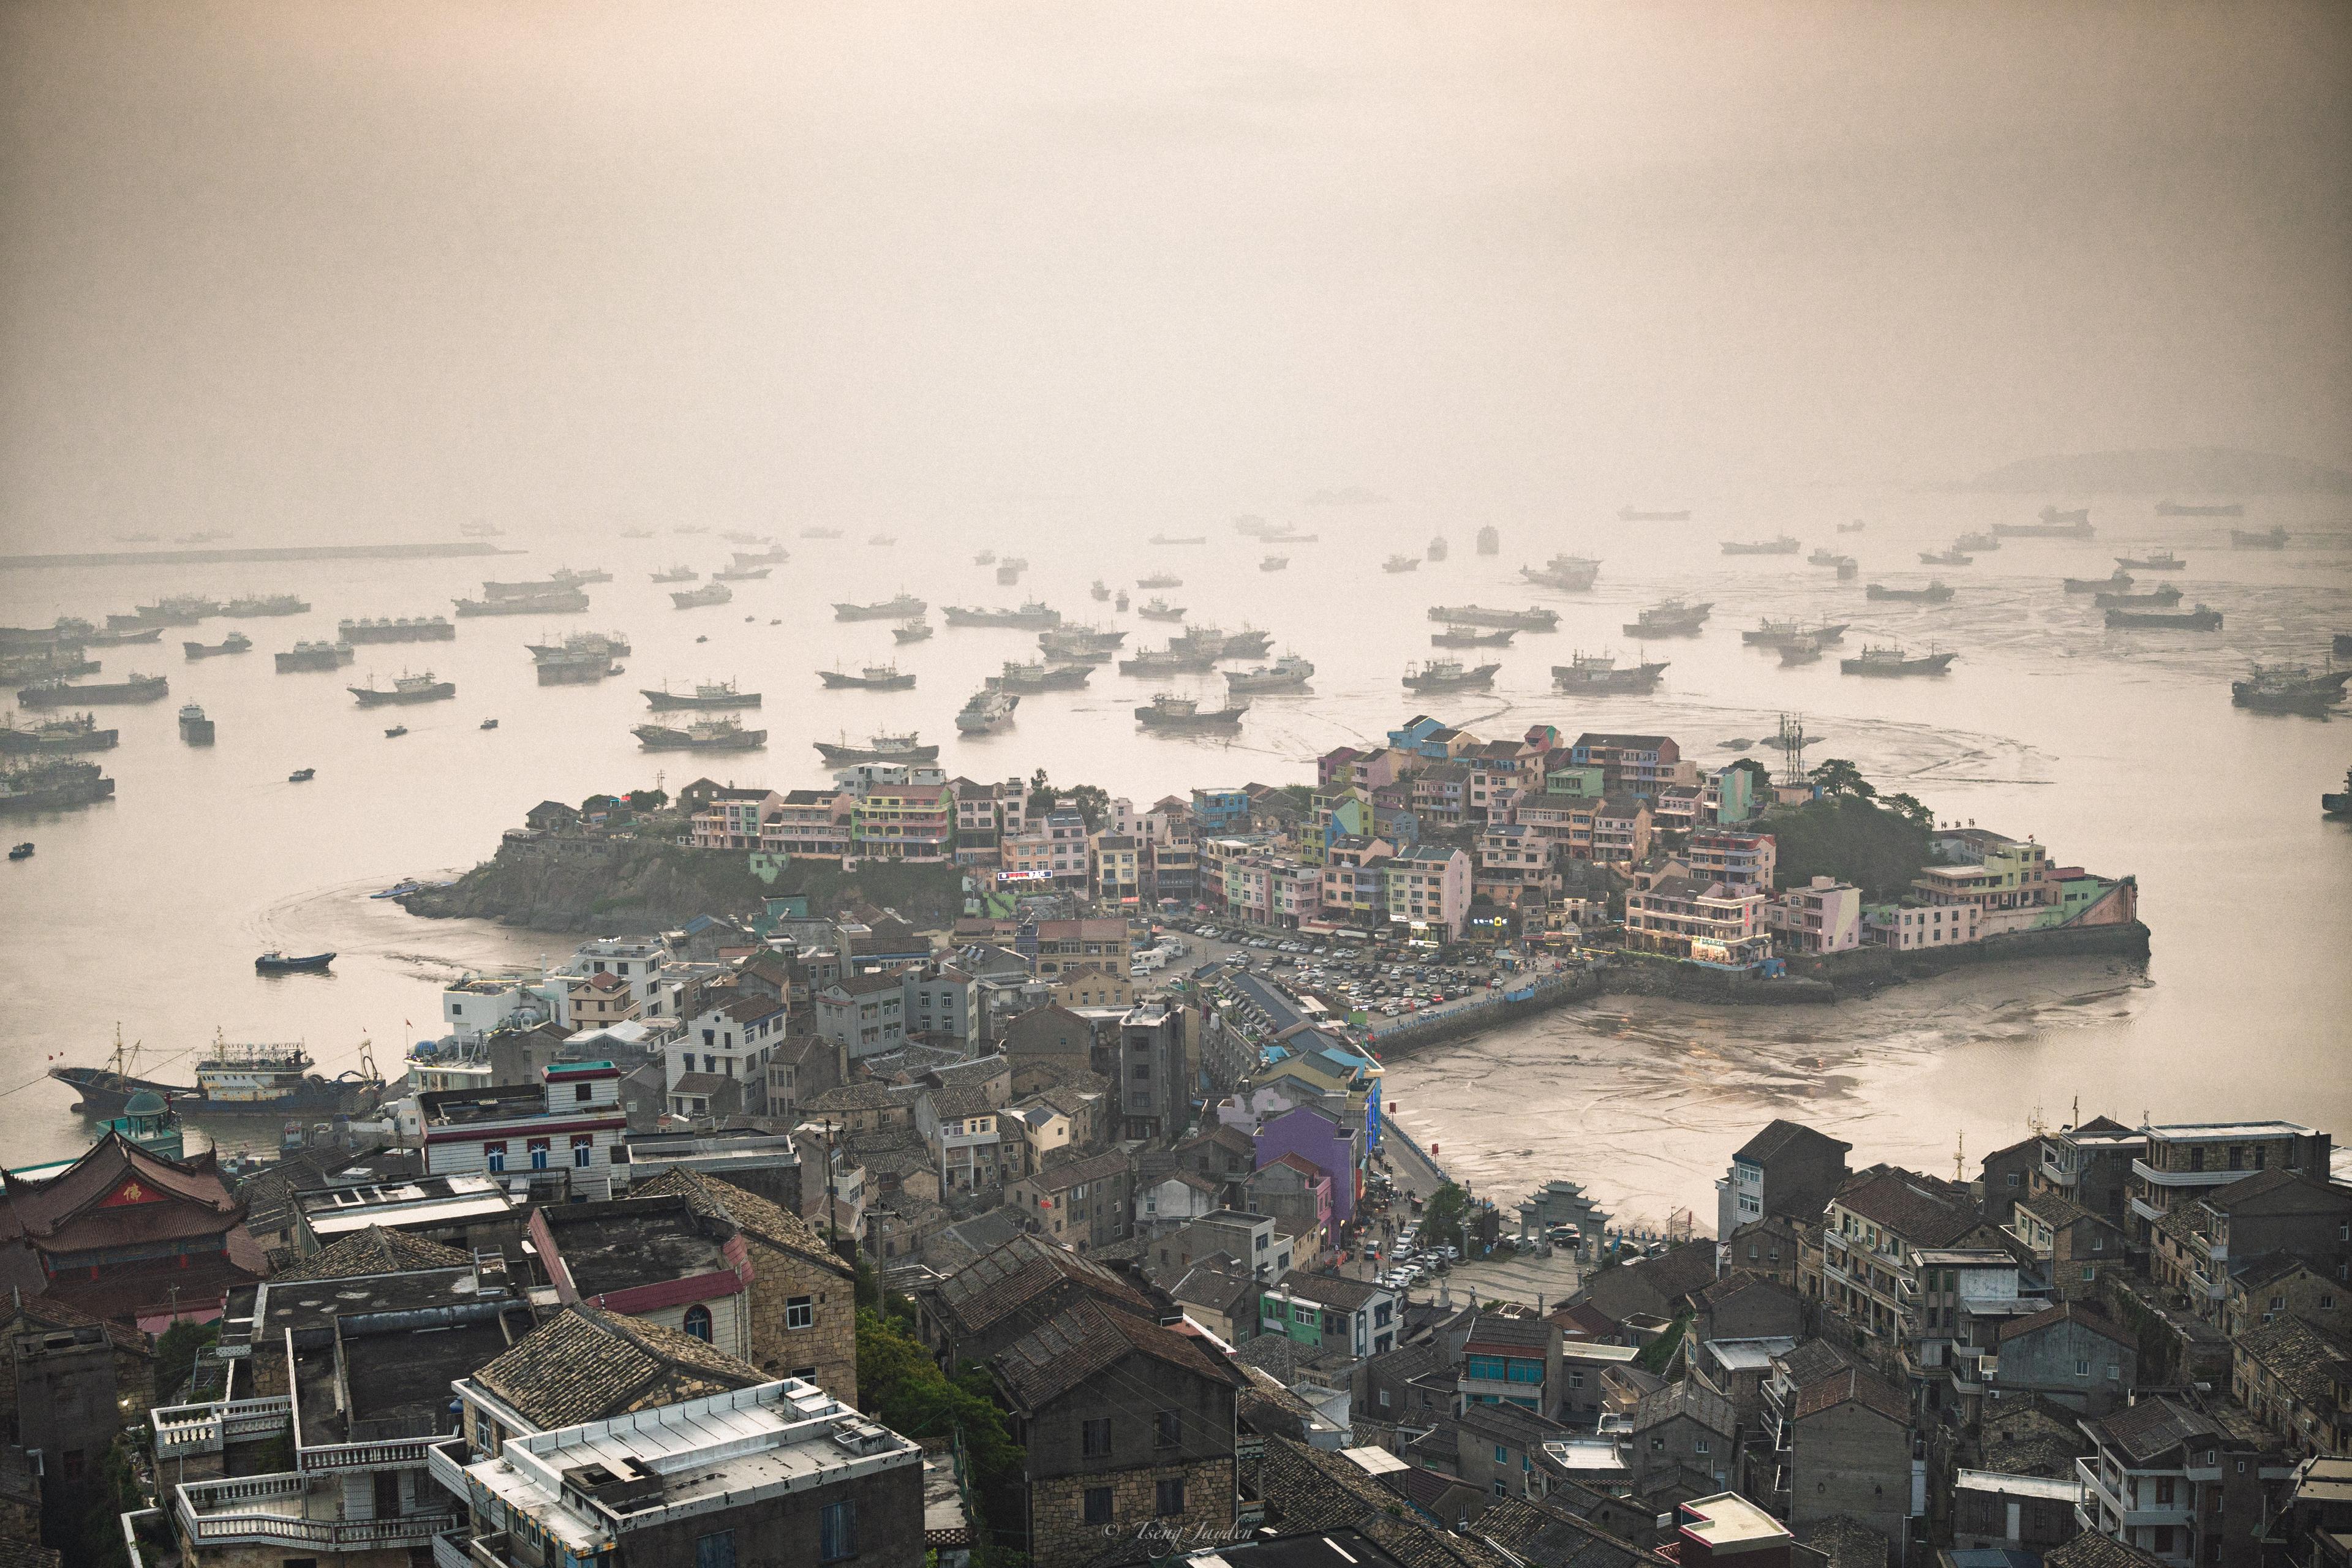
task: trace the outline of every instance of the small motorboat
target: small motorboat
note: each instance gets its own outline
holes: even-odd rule
[[[13,846],[8,852],[8,858],[12,860],[23,860],[31,858],[35,852],[35,844],[31,841],[25,841]]]
[[[485,718],[478,728],[485,731],[495,730],[499,728],[499,721],[495,718]]]
[[[772,626],[781,626],[781,618],[772,618],[768,624]]]
[[[698,644],[705,643],[709,640],[707,635],[697,636],[696,642]]]
[[[289,783],[310,782],[315,776],[315,769],[306,767],[297,770],[289,775]]]
[[[379,900],[396,899],[422,889],[423,884],[412,879],[407,879],[369,895],[370,899]]]
[[[398,738],[405,735],[410,732],[405,725],[396,725],[384,730],[385,738]]]
[[[336,954],[332,952],[298,957],[289,956],[277,950],[272,950],[255,959],[256,972],[267,973],[323,973],[328,971]]]

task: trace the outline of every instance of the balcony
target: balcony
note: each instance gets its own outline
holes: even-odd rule
[[[348,1520],[341,1516],[340,1486],[311,1491],[305,1477],[296,1472],[183,1484],[175,1488],[175,1510],[184,1535],[197,1546],[262,1544],[341,1551],[424,1545],[457,1524],[458,1515],[446,1509],[381,1519]]]
[[[335,1445],[304,1446],[298,1452],[297,1468],[305,1473],[331,1473],[350,1471],[412,1468],[426,1465],[428,1453],[437,1437]]]
[[[469,1489],[464,1468],[470,1457],[463,1439],[452,1439],[433,1445],[427,1451],[427,1468],[432,1479],[455,1499],[462,1502],[469,1498]]]
[[[2130,1166],[2134,1176],[2151,1186],[2162,1188],[2193,1188],[2222,1186],[2258,1173],[2244,1169],[2234,1170],[2170,1171],[2158,1169],[2139,1159],[2134,1159]]]
[[[475,1568],[467,1550],[466,1540],[463,1531],[451,1531],[435,1536],[433,1542],[434,1568]]]
[[[221,1452],[227,1443],[263,1439],[286,1427],[292,1417],[292,1402],[286,1396],[158,1407],[150,1412],[158,1458],[184,1458],[191,1455]]]

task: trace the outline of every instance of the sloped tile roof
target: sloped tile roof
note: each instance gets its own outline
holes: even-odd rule
[[[676,1168],[631,1187],[631,1196],[675,1195],[684,1198],[696,1212],[725,1219],[744,1233],[771,1247],[828,1268],[845,1278],[854,1277],[854,1268],[832,1251],[820,1233],[806,1220],[766,1198],[730,1182],[691,1169]]]
[[[1215,1382],[1238,1384],[1242,1377],[1197,1339],[1088,1298],[1080,1298],[1000,1352],[991,1364],[1014,1398],[1032,1413],[1133,1354],[1141,1354]]]
[[[576,1304],[475,1373],[473,1381],[543,1430],[600,1420],[627,1413],[751,1386],[771,1380],[762,1371],[684,1332],[595,1308]]]
[[[1793,1415],[1800,1419],[1852,1401],[1900,1425],[1908,1425],[1911,1414],[1906,1395],[1859,1367],[1849,1367],[1846,1371],[1803,1385],[1799,1394]]]
[[[1351,1459],[1279,1437],[1267,1437],[1259,1475],[1259,1495],[1265,1500],[1268,1522],[1280,1533],[1353,1528],[1406,1568],[1516,1568],[1516,1562],[1483,1542],[1440,1528],[1412,1510],[1392,1514],[1400,1498]]]
[[[2165,1559],[2096,1531],[2084,1531],[2043,1553],[2043,1568],[2164,1568]]]
[[[1151,1302],[1123,1278],[1070,1250],[1032,1235],[1019,1235],[943,1279],[933,1295],[936,1310],[959,1338],[984,1332],[1060,1286],[1071,1282],[1129,1312],[1155,1316]]]
[[[1948,1247],[1981,1223],[1978,1210],[1939,1193],[1933,1179],[1896,1168],[1885,1168],[1857,1176],[1840,1189],[1835,1201],[1850,1211],[1895,1234],[1913,1247]]]
[[[2086,1425],[2096,1439],[2105,1447],[2112,1447],[2134,1461],[2149,1460],[2192,1438],[2221,1436],[2221,1428],[2207,1416],[2163,1395],[2143,1398],[2138,1403]]]
[[[2010,1320],[2001,1325],[1999,1335],[2000,1343],[2005,1345],[2013,1340],[2066,1322],[2074,1322],[2120,1345],[2133,1348],[2136,1341],[2110,1319],[2084,1303],[2070,1301],[2058,1304],[2029,1317]]]
[[[327,1279],[468,1266],[473,1260],[471,1254],[453,1247],[373,1225],[343,1237],[272,1276],[281,1281]]]
[[[1549,1568],[1633,1568],[1642,1564],[1665,1564],[1673,1561],[1615,1538],[1549,1499],[1507,1498],[1492,1501],[1475,1523],[1475,1531],[1525,1562]]]
[[[2317,1410],[2332,1409],[2332,1382],[2347,1363],[2352,1363],[2352,1347],[2293,1315],[2284,1315],[2270,1323],[2258,1325],[2241,1334],[2236,1342],[2237,1352],[2266,1368],[2294,1400]]]

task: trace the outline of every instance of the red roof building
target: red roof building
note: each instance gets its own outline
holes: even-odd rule
[[[217,1316],[228,1289],[255,1282],[267,1271],[264,1251],[245,1228],[245,1206],[231,1197],[210,1151],[183,1162],[163,1159],[110,1132],[71,1166],[40,1182],[6,1174],[0,1211],[0,1279],[28,1297],[47,1296],[103,1320],[135,1323],[154,1332],[177,1317],[205,1321]]]

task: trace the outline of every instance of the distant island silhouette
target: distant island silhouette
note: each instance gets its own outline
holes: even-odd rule
[[[2291,457],[2224,447],[2196,447],[2041,456],[2017,460],[1969,479],[1931,487],[1948,491],[2017,493],[2046,492],[2213,495],[2352,494],[2352,472]]]

